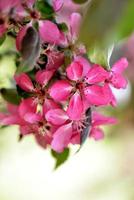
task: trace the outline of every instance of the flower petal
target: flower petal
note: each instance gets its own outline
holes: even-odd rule
[[[67,99],[69,96],[71,92],[72,88],[72,87],[68,81],[62,80],[58,80],[60,81],[55,82],[52,86],[49,91],[50,96],[56,101],[63,101],[67,100]]]
[[[93,67],[89,70],[88,74],[87,74],[85,79],[87,83],[92,84],[99,83],[105,81],[109,76],[109,74],[105,69],[98,65],[93,65]]]
[[[57,129],[58,130],[54,133],[53,138],[51,145],[52,149],[55,150],[55,151],[60,153],[61,152],[67,147],[71,139],[73,133],[72,132],[72,123],[70,123],[65,125],[64,125]]]
[[[123,88],[124,90],[127,86],[128,82],[121,74],[113,73],[112,77],[111,77],[110,81],[114,87],[118,89]]]
[[[46,86],[49,81],[52,77],[54,73],[54,70],[48,70],[50,71],[46,70],[41,70],[37,72],[35,77],[36,81],[37,82],[41,85]]]
[[[79,93],[77,91],[71,98],[69,102],[69,107],[68,105],[67,113],[70,119],[73,120],[80,120],[82,116],[83,112],[83,102]]]
[[[43,114],[45,115],[49,110],[54,109],[59,109],[60,108],[59,104],[58,104],[51,99],[46,98],[43,106]]]
[[[121,74],[128,66],[128,62],[126,58],[122,57],[124,58],[122,58],[115,63],[112,68],[112,71],[115,73]]]
[[[68,66],[66,71],[67,73],[68,78],[71,80],[75,80],[76,81],[80,79],[81,77],[82,79],[82,76],[83,68],[81,64],[77,62],[73,62],[72,64]]]
[[[40,36],[43,42],[46,42],[51,44],[55,44],[57,45],[61,43],[62,34],[58,28],[57,25],[52,22],[48,20],[43,20],[45,21],[40,21],[39,26],[39,30]]]
[[[97,112],[93,112],[92,115],[92,125],[95,126],[104,125],[113,124],[117,123],[117,119],[113,117],[111,117],[105,116]]]
[[[106,84],[103,86],[93,85],[85,88],[84,91],[85,96],[88,101],[91,105],[101,106],[102,105],[106,105],[110,103],[111,101],[111,92],[107,84]]]
[[[46,114],[45,116],[46,120],[54,125],[62,125],[63,124],[67,121],[68,117],[66,113],[66,112],[61,109],[52,109],[54,110],[49,110]]]
[[[91,65],[87,59],[81,56],[77,56],[74,58],[76,59],[74,60],[83,66],[83,70],[82,77],[86,76],[88,72],[91,67]]]
[[[91,130],[90,137],[91,137],[95,139],[96,141],[101,140],[104,138],[104,134],[102,130],[103,129],[98,128],[94,128]]]
[[[38,104],[35,104],[34,100],[31,98],[27,98],[29,99],[24,99],[19,106],[19,115],[23,118],[24,118],[26,114],[31,113],[36,113],[37,105]]]

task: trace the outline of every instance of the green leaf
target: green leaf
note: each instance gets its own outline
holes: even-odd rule
[[[66,23],[60,23],[62,24],[58,24],[59,29],[64,32],[67,32],[68,30],[68,25],[67,27]]]
[[[53,18],[54,12],[53,7],[45,0],[41,0],[36,2],[36,5],[37,11],[38,9],[41,13],[42,17],[47,18]]]
[[[129,4],[132,0],[106,0],[92,0],[88,9],[82,25],[79,40],[86,44],[89,47],[93,47],[95,43],[102,44],[109,43],[113,42],[115,38],[113,36],[113,31],[116,32],[116,25],[119,24],[121,19],[122,19],[123,15],[125,19],[125,11]],[[131,14],[131,19],[129,14],[127,21],[133,26],[134,23],[132,19],[134,19],[134,13],[132,9]],[[122,23],[123,25],[123,20]]]
[[[112,44],[111,46],[107,48],[105,46],[105,48],[101,46],[94,45],[94,47],[90,49],[89,50],[89,57],[91,62],[97,64],[99,64],[105,68],[109,69],[110,67],[110,60],[113,49],[114,46]]]
[[[73,3],[82,4],[88,1],[89,0],[72,0],[75,2]]]
[[[90,133],[91,125],[92,117],[91,108],[89,108],[88,110],[87,108],[86,115],[87,119],[86,120],[86,126],[83,130],[82,135],[81,133],[80,144],[82,146],[84,144],[88,137]]]
[[[18,66],[17,72],[27,72],[32,70],[36,61],[39,56],[40,50],[40,40],[39,35],[37,31],[34,27],[29,27],[27,30],[27,31],[22,41],[21,53],[23,60],[19,67]]]
[[[0,38],[0,47],[2,45],[6,38],[6,34],[5,34],[1,37]]]
[[[4,99],[5,100],[10,103],[13,104],[18,105],[20,103],[21,99],[18,94],[16,90],[17,89],[8,89],[2,88],[0,91],[0,93]]]
[[[55,158],[56,162],[54,169],[55,168],[56,169],[60,166],[68,159],[69,155],[69,150],[67,147],[62,153],[58,153],[53,150],[51,150],[51,153],[54,158]]]

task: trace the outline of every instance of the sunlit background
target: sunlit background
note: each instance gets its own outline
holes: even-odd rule
[[[105,128],[105,140],[97,142],[91,139],[86,142],[80,152],[76,153],[78,147],[72,147],[71,156],[67,162],[55,171],[54,168],[55,161],[51,156],[49,150],[45,150],[37,145],[32,136],[26,136],[20,143],[18,140],[19,131],[17,126],[7,127],[0,129],[0,200],[114,200],[134,200],[134,121],[134,36],[132,33],[131,35],[115,45],[111,59],[111,63],[122,56],[127,56],[130,64],[125,76],[128,78],[129,83],[127,89],[119,92],[115,91],[118,101],[118,108],[109,108],[105,111],[102,109],[104,113],[115,116],[119,119],[119,124]],[[7,37],[5,43],[0,47],[0,87],[10,87],[12,77],[15,71],[14,55],[10,52],[7,52],[10,48],[14,49],[14,43],[10,37]],[[0,110],[4,109],[2,106],[3,101],[1,97],[0,102]],[[5,53],[5,57],[1,57]]]

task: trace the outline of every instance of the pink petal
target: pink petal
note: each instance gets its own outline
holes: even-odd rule
[[[104,134],[102,130],[99,128],[94,128],[91,130],[90,137],[91,137],[95,139],[96,141],[101,140],[104,138]]]
[[[54,73],[54,70],[48,70],[50,71],[46,70],[41,70],[37,72],[35,77],[36,81],[37,82],[42,85],[45,86],[46,86],[49,81],[52,77]]]
[[[112,77],[111,77],[110,81],[114,87],[118,89],[123,88],[124,90],[127,86],[128,82],[121,74],[113,73]]]
[[[36,123],[42,120],[42,119],[41,115],[34,113],[29,113],[31,112],[27,113],[23,116],[23,119],[27,122],[32,123],[30,124]]]
[[[36,134],[35,137],[36,141],[41,147],[46,148],[48,144],[52,144],[51,143],[52,138],[50,136],[46,135]]]
[[[70,64],[68,68],[67,66],[67,70],[66,70],[68,78],[71,80],[75,80],[76,81],[80,79],[81,77],[82,79],[82,75],[83,69],[82,65],[77,62],[73,62],[71,65]]]
[[[20,125],[24,123],[22,119],[17,115],[12,115],[4,114],[0,113],[0,124],[3,125]]]
[[[18,114],[18,106],[17,106],[13,104],[8,103],[7,106],[7,110],[8,108],[9,113],[14,114]]]
[[[69,96],[71,92],[72,88],[72,87],[68,81],[62,80],[58,80],[60,81],[55,82],[52,86],[49,91],[50,96],[56,101],[63,101],[67,100],[67,99]]]
[[[64,1],[65,0],[53,0],[52,3],[53,7],[55,12],[57,12],[62,8]]]
[[[128,67],[128,63],[127,59],[123,57],[124,58],[122,58],[115,63],[112,68],[112,71],[115,73],[120,74]]]
[[[113,124],[117,123],[117,119],[113,117],[111,117],[105,116],[97,112],[93,112],[92,115],[92,122],[93,126],[106,125]]]
[[[84,91],[85,96],[88,101],[91,105],[101,106],[102,105],[106,105],[110,103],[111,101],[111,92],[108,86],[108,85],[105,84],[104,86],[93,85],[85,88]]]
[[[109,74],[105,69],[98,65],[93,65],[93,67],[89,70],[88,74],[87,74],[85,79],[87,83],[92,84],[99,83],[105,81],[109,76]]]
[[[59,153],[63,151],[65,147],[66,148],[67,147],[71,139],[72,135],[72,123],[70,123],[62,126],[54,133],[53,138],[51,145],[52,149]]]
[[[62,125],[63,124],[67,121],[68,117],[66,113],[66,112],[61,109],[52,109],[54,110],[49,110],[46,114],[45,116],[46,120],[54,125]]]
[[[77,91],[71,98],[69,102],[69,107],[68,105],[67,113],[70,119],[73,120],[80,120],[82,116],[83,112],[83,102],[79,93]]]
[[[34,87],[32,82],[28,75],[24,73],[17,75],[14,76],[16,82],[19,87],[25,91],[30,92],[34,91]]]
[[[71,141],[70,141],[73,145],[78,144],[80,144],[80,135],[77,131],[75,134],[74,132],[71,138]]]
[[[19,114],[23,119],[24,117],[27,113],[36,113],[37,105],[38,104],[35,104],[34,100],[31,98],[27,98],[29,99],[24,99],[19,106]]]
[[[76,56],[75,59],[75,61],[79,63],[79,64],[83,66],[83,70],[82,77],[86,76],[91,67],[91,65],[87,59],[81,56]]]
[[[43,114],[45,115],[49,110],[54,109],[59,109],[60,108],[59,104],[58,104],[51,99],[46,98],[43,106]]]
[[[82,19],[82,16],[78,13],[75,12],[71,14],[70,23],[70,25],[72,37],[74,37],[74,39],[77,38],[79,32]]]
[[[56,24],[55,24],[52,22],[48,20],[43,20],[45,21],[40,21],[39,26],[39,31],[42,41],[45,42],[52,44],[58,44],[56,45],[60,44],[62,35]]]

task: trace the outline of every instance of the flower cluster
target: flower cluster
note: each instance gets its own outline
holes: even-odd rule
[[[20,137],[30,134],[34,134],[36,140],[41,146],[45,147],[49,146],[57,152],[61,152],[71,144],[83,144],[86,138],[91,137],[97,140],[101,139],[105,136],[100,126],[103,125],[112,124],[116,123],[116,119],[112,117],[106,117],[96,112],[96,108],[109,105],[116,106],[116,99],[111,88],[114,87],[118,89],[122,88],[126,88],[127,82],[122,74],[128,65],[126,58],[122,58],[119,60],[108,70],[98,64],[90,62],[86,55],[86,49],[84,45],[76,43],[82,18],[80,14],[74,11],[70,16],[67,24],[60,23],[58,17],[53,19],[43,18],[39,10],[36,10],[35,1],[5,0],[0,2],[0,17],[2,20],[0,27],[0,36],[13,27],[17,26],[18,30],[16,33],[16,48],[20,55],[20,66],[18,66],[14,79],[17,87],[17,94],[21,97],[18,105],[14,105],[8,102],[7,113],[0,113],[0,123],[3,125],[18,125],[20,129]],[[64,5],[64,1],[58,0],[52,1],[52,4],[54,13],[58,13]],[[63,26],[66,26],[64,31]]]

